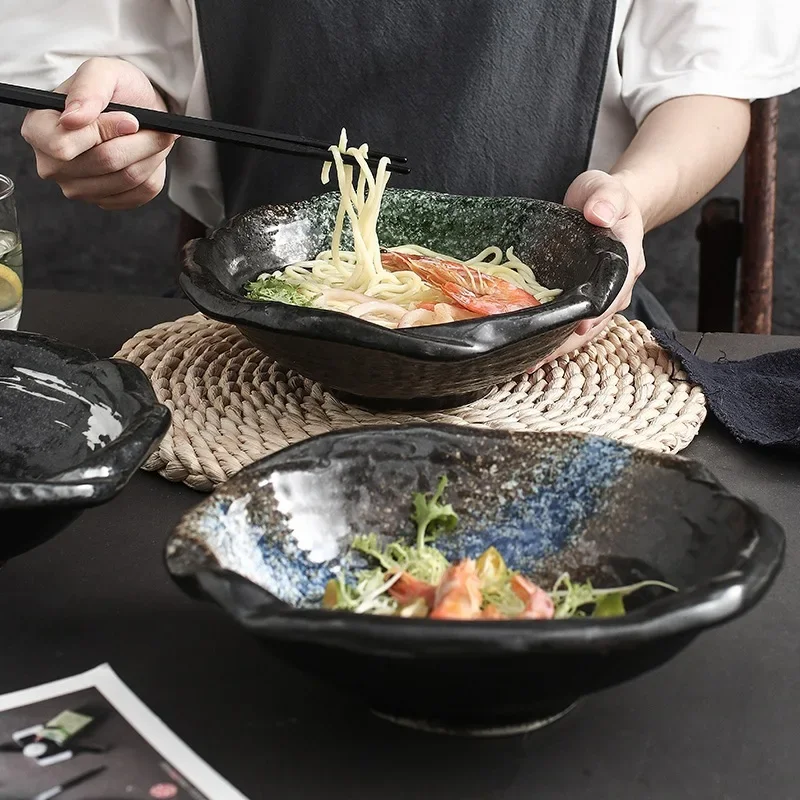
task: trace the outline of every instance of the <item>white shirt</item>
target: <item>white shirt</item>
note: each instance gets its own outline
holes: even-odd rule
[[[639,125],[653,108],[674,97],[699,94],[723,96],[750,100],[784,94],[800,87],[800,0],[617,0],[613,37],[589,167],[608,171],[627,147]],[[194,0],[2,0],[3,47],[0,51],[0,81],[51,90],[61,83],[88,57],[116,55],[140,67],[165,96],[172,111],[200,117],[210,117]],[[221,185],[214,144],[186,138],[177,141],[171,160],[170,198],[182,209],[209,226],[218,224],[224,217]]]

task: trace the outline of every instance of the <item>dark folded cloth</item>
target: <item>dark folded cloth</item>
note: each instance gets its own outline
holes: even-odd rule
[[[697,357],[675,339],[674,334],[659,330],[652,330],[653,336],[658,343],[680,361],[689,379],[703,389],[712,414],[741,442],[800,449],[800,349],[796,349],[762,355],[748,360],[708,362]]]

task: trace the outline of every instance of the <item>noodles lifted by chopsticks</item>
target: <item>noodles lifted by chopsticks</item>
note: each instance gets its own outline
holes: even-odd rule
[[[518,310],[545,303],[559,294],[560,290],[546,288],[538,282],[531,268],[518,259],[510,248],[504,252],[497,246],[488,247],[471,259],[463,261],[411,244],[382,251],[377,237],[377,222],[384,193],[389,179],[388,158],[381,158],[374,175],[367,161],[368,146],[349,147],[344,129],[338,145],[331,147],[332,161],[325,164],[322,171],[322,183],[329,183],[331,170],[335,168],[341,197],[329,250],[320,253],[315,259],[290,265],[279,271],[264,274],[245,288],[252,299],[276,299],[347,313],[387,327],[403,327],[450,322]],[[353,240],[353,251],[341,250],[345,218],[349,222]],[[352,155],[358,164],[358,179],[354,180],[354,166],[344,163],[341,155],[346,153]]]

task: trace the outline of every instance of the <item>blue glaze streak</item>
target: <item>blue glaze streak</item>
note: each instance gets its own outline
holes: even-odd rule
[[[611,440],[591,439],[582,444],[576,453],[564,462],[554,480],[537,486],[526,485],[533,476],[522,472],[517,477],[519,485],[509,490],[511,499],[494,508],[485,509],[482,518],[470,528],[440,539],[436,544],[450,560],[478,556],[493,543],[512,568],[529,572],[535,570],[538,561],[563,549],[582,529],[598,508],[610,486],[614,484],[631,457],[628,451]]]
[[[259,542],[259,547],[263,560],[265,586],[272,594],[285,602],[296,606],[317,605],[324,592],[327,582],[335,576],[331,568],[337,562],[331,561],[323,564],[310,562],[304,552],[300,550],[290,537],[281,537],[280,541],[268,541],[263,536]]]
[[[591,439],[581,443],[567,454],[554,454],[552,462],[544,461],[520,468],[505,481],[501,504],[489,505],[473,516],[472,524],[440,538],[436,544],[449,560],[456,561],[466,556],[476,558],[490,545],[494,545],[512,568],[528,573],[535,572],[538,562],[564,548],[580,534],[589,519],[597,512],[608,492],[630,460],[630,452],[615,442],[603,439]],[[322,563],[311,562],[292,536],[281,535],[270,538],[261,537],[257,546],[263,562],[259,567],[259,582],[279,599],[296,606],[317,606],[328,581],[341,571],[352,579],[355,573],[368,566],[361,555],[353,551],[345,552],[341,558]]]

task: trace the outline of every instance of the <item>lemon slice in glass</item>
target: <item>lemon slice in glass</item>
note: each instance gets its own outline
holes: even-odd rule
[[[3,311],[15,308],[21,300],[23,290],[22,283],[18,275],[7,266],[0,264],[0,311]]]

